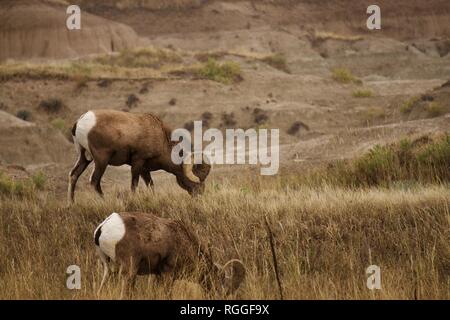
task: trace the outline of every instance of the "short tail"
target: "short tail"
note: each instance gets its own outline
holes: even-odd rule
[[[75,143],[75,138],[77,125],[77,121],[76,121],[73,126],[71,131],[72,137],[72,143]]]
[[[102,230],[101,232],[102,227],[100,226],[95,232],[94,237],[94,241],[95,245],[99,246],[99,239],[101,235]]]

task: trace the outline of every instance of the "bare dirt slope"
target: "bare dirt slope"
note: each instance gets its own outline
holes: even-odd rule
[[[296,26],[300,28],[332,31],[336,33],[366,33],[366,12],[368,5],[366,1],[356,0],[326,0],[322,1],[302,0],[269,0],[253,1],[231,0],[213,0],[201,1],[197,0],[169,1],[154,0],[146,1],[132,1],[106,0],[93,2],[86,0],[80,2],[86,10],[132,26],[139,33],[147,36],[174,33],[211,32],[229,30],[240,30],[269,26],[273,29],[288,26]],[[448,37],[450,33],[448,26],[448,16],[450,12],[450,4],[445,0],[422,1],[418,0],[401,0],[397,1],[381,0],[376,2],[382,10],[383,24],[382,36],[403,40],[427,37]]]
[[[66,26],[67,15],[66,10],[67,6],[57,3],[45,1],[35,1],[22,0],[18,1],[0,1],[0,61],[8,59],[19,59],[42,58],[50,59],[55,58],[74,58],[89,54],[113,52],[133,47],[139,44],[139,38],[131,27],[83,12],[81,30],[75,30],[69,31]]]
[[[450,79],[450,55],[448,51],[450,11],[448,1],[380,1],[383,17],[381,31],[370,31],[365,28],[366,12],[363,2],[337,1],[288,1],[277,3],[242,1],[207,1],[182,5],[174,9],[153,7],[117,6],[113,1],[85,2],[82,7],[94,14],[130,26],[152,46],[191,56],[214,53],[219,61],[236,61],[241,67],[242,82],[225,84],[207,80],[171,77],[161,79],[131,80],[124,78],[103,82],[94,78],[81,85],[77,80],[35,79],[8,80],[0,83],[0,102],[11,116],[24,109],[32,113],[33,128],[3,129],[0,145],[2,163],[32,166],[53,163],[49,173],[64,179],[59,188],[64,193],[66,175],[75,160],[75,154],[65,134],[77,117],[88,109],[109,108],[134,112],[154,112],[172,127],[183,127],[193,120],[202,119],[205,112],[211,112],[210,126],[222,129],[229,127],[247,128],[251,127],[280,128],[281,165],[300,171],[303,165],[355,156],[380,143],[387,143],[401,138],[449,131],[448,104],[448,86],[441,86]],[[40,111],[39,102],[52,97],[60,99],[66,106],[63,113],[51,114]],[[129,179],[128,168],[107,170],[106,185],[117,182],[126,187]],[[333,78],[334,68],[347,68],[358,81],[343,84]],[[278,68],[261,59],[282,55],[287,68]],[[410,112],[405,112],[405,104],[411,99],[423,101]],[[132,93],[140,100],[130,109],[125,103]],[[62,134],[51,123],[60,118],[65,122]],[[239,169],[216,167],[216,173]],[[129,77],[134,78],[137,69],[129,69]],[[155,180],[166,180],[167,174],[160,174]],[[97,38],[95,31],[87,29],[88,35]],[[13,148],[18,145],[27,145],[18,151]],[[371,94],[358,96],[361,91]]]

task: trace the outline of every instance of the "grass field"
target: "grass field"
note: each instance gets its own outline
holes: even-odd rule
[[[450,189],[446,186],[383,189],[373,188],[354,190],[325,186],[313,189],[305,187],[295,189],[283,188],[273,182],[272,190],[244,190],[230,183],[223,182],[220,187],[210,185],[206,194],[199,199],[193,199],[183,193],[171,194],[166,190],[160,190],[154,195],[148,192],[141,192],[133,196],[119,190],[102,200],[89,193],[80,193],[78,202],[70,207],[48,194],[17,198],[3,199],[0,205],[0,266],[0,296],[4,299],[63,299],[120,298],[122,283],[117,277],[110,280],[99,297],[94,293],[101,276],[101,267],[95,255],[93,236],[94,228],[113,211],[141,211],[154,212],[161,216],[179,218],[192,228],[205,243],[209,243],[216,261],[222,263],[233,257],[241,259],[247,267],[247,278],[234,298],[251,299],[279,299],[267,233],[264,223],[264,216],[268,216],[274,236],[285,299],[446,299],[449,292],[449,273],[448,226],[450,209]],[[157,286],[151,277],[139,277],[133,298],[157,299],[186,298],[227,298],[214,292],[200,294],[199,289],[182,282],[173,291],[169,283]],[[365,269],[372,263],[381,267],[382,290],[367,290]],[[81,267],[82,290],[67,290],[66,285],[66,267],[74,264]]]
[[[238,178],[211,177],[208,181],[207,192],[199,198],[193,198],[182,192],[174,192],[173,186],[167,183],[158,187],[155,193],[142,188],[137,194],[115,187],[102,199],[89,190],[78,192],[76,203],[70,206],[62,199],[55,196],[44,175],[36,174],[23,181],[14,181],[6,176],[0,176],[0,297],[8,299],[113,299],[122,297],[123,280],[119,276],[113,277],[98,297],[96,291],[100,281],[101,267],[95,253],[93,235],[96,226],[112,212],[141,211],[182,220],[210,250],[215,261],[222,264],[234,257],[242,260],[247,270],[247,278],[232,298],[218,291],[203,292],[194,282],[178,281],[174,287],[168,278],[156,284],[152,277],[140,277],[132,297],[146,299],[204,298],[274,299],[280,298],[265,218],[273,234],[282,288],[285,299],[449,299],[450,253],[448,243],[449,232],[450,194],[448,170],[450,141],[446,135],[434,138],[423,137],[413,141],[403,140],[397,144],[376,147],[359,158],[301,174],[285,171],[277,177],[268,177],[240,174]],[[367,277],[366,270],[371,264],[381,267],[381,290],[370,291],[366,286]],[[81,290],[66,289],[67,267],[72,265],[81,267]]]

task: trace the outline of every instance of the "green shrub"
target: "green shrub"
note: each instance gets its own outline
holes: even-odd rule
[[[370,90],[357,90],[352,93],[353,97],[358,98],[366,98],[371,97],[373,96],[373,92]]]
[[[283,71],[287,73],[290,73],[290,70],[289,70],[286,58],[282,55],[280,54],[276,54],[264,58],[261,60],[265,63],[279,70]]]
[[[371,108],[364,110],[363,115],[365,121],[370,123],[374,121],[386,118],[387,114],[385,109],[377,107],[372,107],[374,108]]]
[[[159,69],[162,65],[172,63],[181,63],[182,61],[181,57],[175,53],[171,51],[161,49],[145,48],[141,49],[134,49],[132,50],[128,49],[121,52],[117,55],[106,55],[95,59],[95,62],[105,65],[114,66],[124,67],[129,68],[152,68]]]
[[[19,180],[13,179],[2,172],[0,172],[0,196],[30,196],[34,195],[35,190],[43,190],[47,181],[47,177],[41,172],[35,174],[28,178]]]
[[[53,127],[63,132],[66,128],[66,124],[64,119],[58,118],[57,118],[53,120],[52,121],[51,123]]]
[[[33,185],[36,189],[40,190],[44,189],[45,185],[47,181],[47,178],[45,174],[41,172],[39,172],[31,176],[31,180],[33,184]]]
[[[351,83],[362,84],[362,82],[353,75],[350,70],[349,70],[345,68],[337,68],[332,70],[332,79],[340,83],[346,83],[344,84]]]
[[[403,103],[400,108],[401,113],[406,114],[412,113],[411,112],[416,104],[420,99],[419,97],[412,97]]]
[[[409,139],[404,139],[395,144],[382,146],[378,145],[374,147],[368,152],[357,159],[351,160],[338,161],[329,165],[325,170],[319,170],[312,174],[312,181],[323,181],[332,184],[357,187],[364,186],[388,186],[400,182],[410,182],[435,183],[450,182],[450,134],[433,140],[427,137],[423,137],[412,141]]]
[[[0,196],[3,195],[7,196],[18,195],[24,195],[26,187],[23,181],[16,181],[0,172]]]
[[[32,119],[32,115],[30,111],[26,110],[20,110],[16,113],[16,117],[25,121],[30,121]]]
[[[214,81],[220,82],[221,83],[228,84],[239,81],[241,78],[241,70],[239,64],[235,62],[228,61],[223,63],[219,63],[213,59],[209,59],[207,63],[201,68],[197,72],[198,76],[202,78],[208,79]]]
[[[426,109],[428,117],[437,117],[445,114],[445,110],[443,106],[440,104],[436,102],[432,102],[426,106]]]

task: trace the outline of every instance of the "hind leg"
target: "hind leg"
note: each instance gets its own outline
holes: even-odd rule
[[[101,186],[101,179],[106,169],[109,162],[110,156],[108,153],[97,152],[93,155],[95,166],[94,170],[92,173],[90,181],[91,184],[99,195],[103,196],[103,192]]]
[[[79,147],[79,156],[77,162],[69,174],[68,195],[68,199],[69,203],[74,201],[74,196],[77,182],[82,173],[83,173],[90,163],[91,161],[87,160],[87,159],[85,155],[85,149],[81,147]]]
[[[101,282],[99,288],[97,292],[97,295],[99,295],[102,288],[109,274],[108,258],[97,246],[97,252],[99,256],[103,266],[104,270]]]
[[[120,265],[120,274],[124,279],[123,289],[121,293],[121,298],[131,298],[135,284],[138,271],[140,257],[129,255],[126,258],[125,256],[117,257]]]

